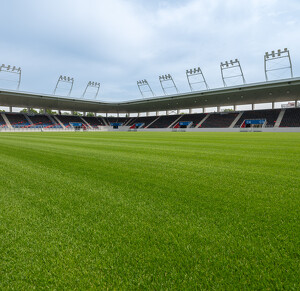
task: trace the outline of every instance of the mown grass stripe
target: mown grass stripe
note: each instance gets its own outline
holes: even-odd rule
[[[0,136],[0,289],[85,289],[89,288],[114,289],[299,289],[300,232],[299,228],[300,192],[299,186],[300,134],[160,133],[27,133],[14,134],[6,133]]]

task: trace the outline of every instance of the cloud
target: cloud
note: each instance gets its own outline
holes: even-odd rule
[[[21,89],[49,93],[53,90],[56,80],[61,73],[75,78],[73,95],[79,97],[88,81],[100,81],[102,85],[100,95],[102,100],[113,101],[140,98],[136,85],[137,80],[147,78],[157,95],[162,94],[157,75],[168,73],[172,74],[181,92],[189,90],[185,77],[185,69],[200,65],[211,88],[222,86],[219,68],[219,63],[228,59],[240,58],[247,82],[263,81],[263,55],[265,51],[286,47],[290,48],[296,75],[299,75],[300,60],[298,39],[300,3],[295,0],[288,0],[283,7],[279,0],[241,0],[154,1],[122,0],[60,0],[31,1],[12,0],[1,5],[4,25],[0,29],[1,34],[0,49],[3,63],[9,63],[22,66],[24,75]]]

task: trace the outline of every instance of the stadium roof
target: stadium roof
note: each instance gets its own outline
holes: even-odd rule
[[[91,100],[78,99],[69,97],[33,93],[16,91],[0,90],[0,105],[3,106],[42,108],[58,110],[106,113],[128,113],[149,112],[171,110],[196,108],[251,104],[297,100],[300,98],[300,78],[291,78],[282,80],[258,83],[215,89],[204,91],[192,92],[167,96],[113,103]]]

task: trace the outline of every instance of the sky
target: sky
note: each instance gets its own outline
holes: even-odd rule
[[[74,85],[71,95],[75,98],[81,98],[87,83],[91,81],[101,82],[98,100],[112,102],[137,99],[141,98],[136,82],[141,79],[147,79],[157,97],[162,96],[163,92],[157,76],[164,74],[171,74],[181,94],[190,91],[185,73],[187,69],[200,66],[210,88],[223,87],[220,70],[220,62],[238,58],[241,64],[247,83],[260,82],[265,80],[263,65],[264,52],[288,48],[291,54],[294,76],[300,76],[300,0],[189,0],[185,1],[131,0],[1,0],[0,53],[0,64],[13,65],[22,68],[22,78],[20,90],[41,93],[53,93],[58,77],[63,74],[74,78]],[[0,87],[13,89],[16,83],[5,81],[4,74],[0,74]],[[58,93],[65,96],[68,92],[68,88],[60,84]],[[93,92],[91,87],[86,98],[93,98]],[[283,72],[275,77],[283,77],[289,72]]]

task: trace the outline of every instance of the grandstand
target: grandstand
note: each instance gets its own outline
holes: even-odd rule
[[[126,118],[105,117],[105,118],[100,117],[69,115],[53,115],[9,113],[2,113],[0,117],[0,129],[7,131],[14,130],[14,131],[22,129],[25,130],[41,129],[46,130],[63,130],[72,129],[72,123],[81,123],[84,129],[99,130],[110,130],[113,124],[119,124],[120,127],[129,128],[137,128],[141,130],[169,130],[179,127],[179,123],[185,122],[189,124],[187,130],[200,131],[204,129],[224,129],[229,131],[239,129],[245,127],[245,120],[266,120],[262,129],[273,129],[279,131],[289,131],[289,129],[293,131],[300,129],[300,108],[255,110],[225,113],[203,113],[172,115],[150,116]]]
[[[2,115],[0,115],[0,128],[7,128],[7,124],[4,119]]]
[[[261,131],[300,131],[300,108],[288,108],[275,109],[275,102],[288,102],[296,107],[298,106],[300,93],[300,78],[294,78],[292,74],[292,68],[290,64],[291,78],[279,80],[268,81],[267,76],[268,70],[265,71],[267,81],[258,83],[246,84],[235,86],[228,86],[223,75],[224,88],[211,89],[207,88],[202,91],[193,91],[191,85],[191,92],[174,94],[115,103],[111,103],[63,96],[7,90],[0,90],[0,106],[9,107],[9,112],[3,112],[0,121],[0,127],[2,131],[33,130],[37,129],[50,130],[73,130],[76,123],[76,130],[80,127],[85,130],[127,130],[132,129],[148,131],[154,131],[161,130],[166,131],[184,127],[188,131],[235,131],[250,127],[260,127]],[[29,114],[14,112],[15,107],[20,108],[35,108],[45,112],[44,114]],[[289,52],[286,48],[284,51],[273,52],[265,55],[265,62],[271,57],[286,53],[289,59]],[[255,110],[255,104],[270,103],[272,109]],[[164,81],[171,81],[177,89],[171,75],[159,76],[163,88]],[[237,110],[237,106],[250,105],[252,110],[245,111]],[[221,112],[221,107],[231,106],[234,112]],[[146,80],[138,81],[138,86],[149,86]],[[221,69],[230,68],[230,63],[221,64]],[[233,65],[240,67],[240,62],[236,61],[231,61]],[[208,112],[207,108],[216,108],[216,112]],[[58,114],[53,115],[45,113],[56,110]],[[187,77],[189,78],[193,71],[187,71]],[[182,115],[182,111],[189,112]],[[68,111],[67,115],[61,112]],[[199,74],[199,69],[194,72]]]
[[[300,108],[290,108],[284,110],[284,114],[282,120],[280,124],[280,127],[300,127]]]

